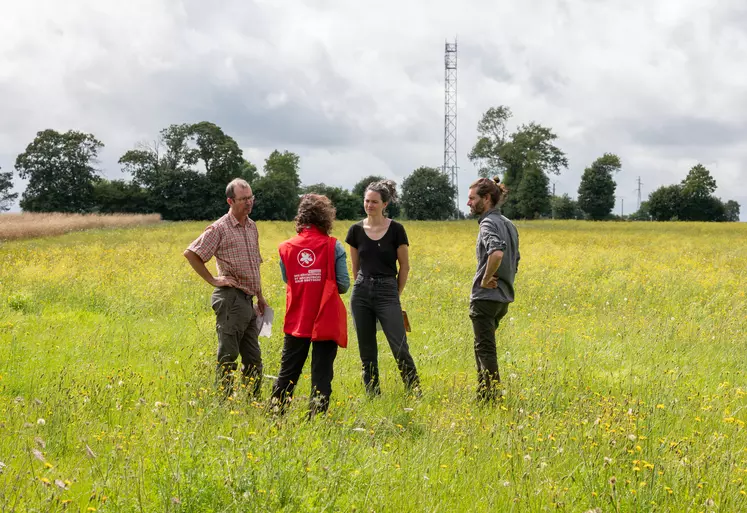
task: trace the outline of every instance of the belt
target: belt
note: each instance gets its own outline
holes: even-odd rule
[[[363,275],[360,277],[364,280],[374,282],[379,282],[391,280],[396,280],[396,276],[367,276]]]

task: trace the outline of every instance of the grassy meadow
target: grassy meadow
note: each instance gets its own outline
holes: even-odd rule
[[[226,405],[218,402],[213,386],[216,340],[208,286],[195,275],[181,253],[207,223],[162,223],[154,226],[82,232],[0,244],[0,511],[215,512],[331,511],[388,512],[596,511],[747,512],[747,224],[518,222],[522,258],[516,284],[517,298],[496,336],[505,397],[492,409],[475,403],[475,369],[467,299],[474,269],[475,221],[447,223],[405,222],[410,240],[412,272],[402,300],[413,327],[408,339],[423,382],[423,398],[406,398],[388,346],[380,339],[383,396],[369,400],[363,395],[355,335],[337,357],[331,409],[327,418],[304,421],[309,382],[306,374],[287,417],[276,422],[242,395]],[[277,314],[271,338],[260,338],[267,376],[278,374],[285,290],[278,269],[277,244],[292,234],[292,223],[259,222],[265,294]],[[337,222],[334,235],[343,238],[349,223]],[[264,382],[263,398],[269,397],[270,378]]]

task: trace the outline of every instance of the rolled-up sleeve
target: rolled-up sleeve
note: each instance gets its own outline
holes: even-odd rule
[[[211,225],[194,241],[190,245],[187,249],[193,252],[199,256],[203,262],[207,262],[215,253],[221,241],[221,232],[213,225]]]
[[[486,219],[480,225],[480,237],[484,244],[486,249],[486,253],[489,255],[497,251],[505,251],[507,244],[500,236],[497,229],[493,223]]]
[[[335,271],[337,284],[339,293],[344,293],[349,289],[350,281],[347,266],[346,252],[340,241],[338,240],[335,245]]]

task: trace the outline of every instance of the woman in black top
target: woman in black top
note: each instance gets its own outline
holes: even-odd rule
[[[408,392],[419,394],[419,380],[414,362],[409,350],[400,301],[400,296],[405,286],[409,272],[408,239],[404,227],[399,223],[384,216],[384,211],[396,193],[395,185],[391,180],[370,183],[365,192],[364,205],[367,214],[366,218],[350,227],[346,239],[350,247],[353,275],[355,279],[350,305],[356,331],[363,370],[363,380],[367,392],[372,395],[380,395],[377,342],[376,338],[377,322],[379,322],[395,358],[403,381]]]

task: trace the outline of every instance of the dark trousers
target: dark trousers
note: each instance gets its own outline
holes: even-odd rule
[[[261,394],[262,360],[258,338],[259,330],[256,324],[256,315],[252,302],[252,297],[239,289],[231,287],[222,287],[215,289],[212,295],[212,307],[216,315],[216,329],[218,340],[216,382],[224,398],[230,396],[234,389],[234,374],[238,366],[236,362],[241,355],[243,382],[253,396],[259,400]]]
[[[484,300],[471,300],[469,313],[473,325],[474,337],[474,346],[478,377],[478,399],[492,401],[497,397],[497,385],[500,381],[497,357],[495,333],[501,320],[506,314],[508,310],[508,303]]]
[[[377,339],[376,334],[378,320],[397,363],[401,377],[407,389],[410,390],[418,386],[419,380],[415,364],[409,350],[397,285],[396,277],[371,278],[358,275],[351,296],[350,304],[355,326],[363,372],[363,380],[368,394],[380,394]]]
[[[308,356],[310,345],[312,349],[311,376],[310,411],[311,416],[321,412],[327,412],[332,391],[333,367],[337,352],[337,344],[333,341],[319,341],[311,342],[310,338],[299,338],[285,333],[284,346],[282,352],[279,374],[272,391],[272,403],[279,407],[281,414],[292,399],[294,390]]]

